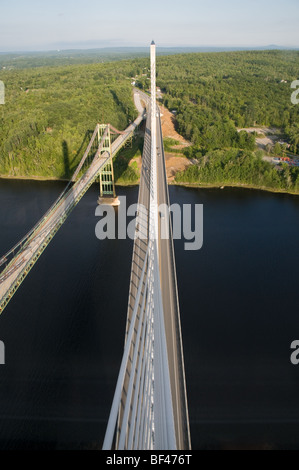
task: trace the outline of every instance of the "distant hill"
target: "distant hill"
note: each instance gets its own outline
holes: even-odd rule
[[[45,66],[98,63],[146,57],[149,55],[149,47],[105,47],[107,48],[83,49],[72,49],[62,50],[17,52],[8,53],[0,52],[0,69],[4,67],[9,68],[25,68]],[[210,46],[188,47],[157,47],[157,55],[162,56],[176,54],[203,52],[201,53],[257,50],[299,50],[298,46],[291,48],[275,45],[267,45],[269,46],[249,47],[224,47]]]

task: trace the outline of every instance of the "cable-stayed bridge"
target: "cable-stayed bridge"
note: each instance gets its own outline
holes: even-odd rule
[[[151,44],[151,97],[141,92],[134,92],[134,98],[139,114],[136,120],[111,143],[111,132],[118,132],[110,125],[97,125],[86,150],[69,184],[45,215],[27,235],[0,260],[0,264],[3,268],[0,274],[0,315],[3,310],[60,227],[91,185],[100,177],[102,203],[106,195],[115,198],[112,158],[131,136],[146,116],[146,122],[144,144],[132,262],[124,352],[102,449],[170,449],[187,449],[191,448],[179,306],[171,222],[169,218],[160,213],[158,208],[162,205],[169,209],[169,202],[160,114],[156,101],[156,78],[155,43]],[[89,167],[83,172],[87,162]],[[162,232],[168,236],[161,237]]]

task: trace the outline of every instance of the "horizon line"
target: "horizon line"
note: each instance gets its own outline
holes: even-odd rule
[[[88,47],[84,46],[61,48],[57,47],[42,49],[32,49],[18,50],[18,49],[6,51],[0,51],[0,54],[9,54],[32,53],[59,52],[78,51],[91,51],[96,50],[119,49],[146,49],[150,46],[145,45],[145,46],[114,46],[100,46]],[[250,49],[272,48],[285,49],[299,49],[299,45],[280,45],[276,44],[258,45],[171,45],[165,46],[156,44],[157,49],[191,49],[206,48],[210,49],[214,48],[223,49],[231,48]]]

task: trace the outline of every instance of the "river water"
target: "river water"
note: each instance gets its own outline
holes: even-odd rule
[[[184,241],[176,240],[175,247],[191,433],[193,449],[223,449],[252,448],[272,449],[299,448],[299,367],[290,363],[291,342],[299,338],[298,292],[299,270],[299,197],[239,189],[190,189],[170,186],[171,203],[204,205],[204,243],[200,251],[184,251]],[[5,365],[0,365],[0,448],[52,448],[101,448],[123,350],[132,250],[132,240],[99,240],[95,237],[97,186],[92,186],[54,238],[0,317],[0,339],[5,345]],[[0,255],[4,254],[43,214],[64,187],[63,183],[14,181],[0,180]],[[137,201],[138,188],[118,188],[118,194],[127,196],[128,205]]]

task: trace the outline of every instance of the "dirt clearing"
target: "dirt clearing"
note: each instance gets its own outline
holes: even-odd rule
[[[191,145],[192,144],[182,137],[175,129],[175,117],[169,110],[162,106],[160,106],[161,112],[161,121],[163,138],[170,138],[175,140],[180,143],[172,147],[175,149],[182,150]],[[168,183],[172,183],[174,181],[175,175],[178,171],[182,171],[192,164],[182,153],[175,153],[165,152],[165,160],[167,179]],[[141,157],[135,158],[134,159],[137,163],[138,168],[139,172],[141,171],[142,161]]]
[[[165,160],[167,179],[168,183],[172,183],[174,180],[175,175],[178,171],[182,171],[186,169],[188,166],[192,164],[186,157],[182,156],[174,156],[173,154],[169,153],[165,153]]]
[[[162,106],[160,106],[161,112],[161,117],[162,133],[164,138],[167,137],[176,140],[180,143],[179,147],[183,148],[192,144],[185,139],[180,134],[179,135],[175,129],[175,116],[166,108]]]
[[[161,113],[161,117],[162,133],[164,138],[170,138],[175,140],[180,143],[172,147],[175,149],[182,150],[192,144],[179,134],[175,129],[175,116],[166,108],[160,105]],[[175,154],[167,152],[165,152],[165,161],[167,177],[168,184],[174,181],[175,174],[179,171],[185,170],[191,163],[183,154],[179,153]]]

